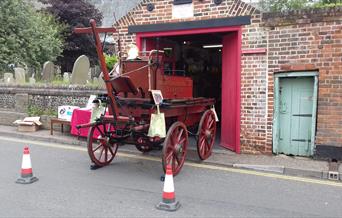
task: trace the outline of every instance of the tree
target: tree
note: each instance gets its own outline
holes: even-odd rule
[[[297,10],[306,8],[319,7],[333,7],[338,5],[342,5],[342,0],[260,0],[259,3],[260,8],[264,11],[269,12],[282,12],[292,10]]]
[[[38,12],[30,5],[20,0],[0,0],[0,70],[4,71],[8,70],[8,65],[13,64],[25,64],[31,67],[40,68],[45,61],[53,61],[62,53],[63,42],[61,34],[63,27],[56,22],[55,18],[50,15]]]
[[[335,4],[342,3],[342,1],[340,0],[322,0],[322,3],[325,4]]]
[[[259,4],[263,11],[270,12],[282,12],[291,10],[295,10],[302,9],[308,6],[311,1],[309,0],[261,0],[259,3]]]
[[[96,51],[94,45],[92,36],[84,34],[78,35],[73,33],[73,29],[76,27],[89,27],[89,19],[95,19],[98,25],[100,25],[103,17],[100,11],[96,9],[93,5],[83,0],[41,0],[39,1],[48,6],[43,10],[47,11],[57,17],[59,21],[67,25],[68,26],[64,32],[65,39],[66,43],[61,57],[58,58],[58,64],[60,64],[63,72],[72,70],[73,64],[79,56],[84,54],[88,56],[92,64],[96,63],[97,59]]]

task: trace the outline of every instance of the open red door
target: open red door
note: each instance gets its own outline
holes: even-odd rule
[[[229,33],[223,37],[222,60],[222,104],[221,127],[221,146],[227,148],[236,152],[236,153],[240,153],[240,87],[241,55],[241,30]]]

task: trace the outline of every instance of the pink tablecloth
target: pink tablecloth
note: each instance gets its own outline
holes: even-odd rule
[[[71,134],[74,135],[78,136],[87,137],[88,135],[89,128],[82,128],[78,130],[76,127],[77,125],[89,123],[90,122],[91,114],[91,110],[81,109],[74,109],[73,112],[71,120]],[[97,135],[98,137],[98,132]]]
[[[71,120],[71,134],[77,136],[86,137],[88,136],[88,132],[90,128],[80,128],[79,131],[76,127],[77,125],[89,123],[91,118],[91,110],[83,109],[74,109],[73,112]],[[98,138],[98,137],[100,134],[98,130],[96,129],[93,134],[93,138]],[[103,127],[102,126],[98,127],[102,130],[103,130]],[[109,112],[105,113],[108,114],[108,113]],[[113,130],[113,128],[110,129]]]

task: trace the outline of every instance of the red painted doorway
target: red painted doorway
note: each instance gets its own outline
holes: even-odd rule
[[[228,149],[236,151],[236,153],[240,153],[240,94],[241,84],[240,80],[241,64],[241,31],[229,33],[223,37],[222,62],[222,106],[221,139],[221,146],[228,148]]]
[[[240,153],[240,87],[241,55],[241,27],[236,26],[232,27],[225,27],[188,30],[168,31],[159,32],[137,33],[136,42],[140,50],[149,50],[153,48],[151,44],[152,39],[158,37],[195,35],[213,33],[223,34],[222,43],[222,85],[221,96],[222,100],[221,109],[221,118],[220,122],[221,128],[221,134],[220,145],[237,153]]]

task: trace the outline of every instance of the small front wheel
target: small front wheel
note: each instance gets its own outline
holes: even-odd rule
[[[167,165],[171,165],[173,174],[175,176],[179,173],[185,161],[186,154],[187,152],[188,138],[188,134],[186,126],[181,122],[180,123],[179,121],[172,124],[167,133],[166,139],[165,139],[163,147],[163,152],[162,163],[164,172],[166,172],[166,169]]]
[[[88,134],[88,153],[91,160],[96,166],[102,167],[107,165],[111,163],[115,156],[118,148],[118,144],[111,141],[111,134],[110,132],[111,128],[111,124],[107,123],[108,124],[95,124],[97,125],[91,127]]]

